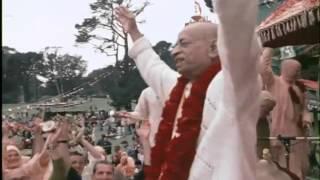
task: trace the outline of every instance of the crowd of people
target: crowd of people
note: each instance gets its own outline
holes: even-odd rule
[[[282,61],[281,76],[276,76],[271,70],[272,49],[262,47],[255,33],[258,5],[256,0],[217,0],[213,2],[219,19],[219,25],[202,19],[187,24],[179,34],[178,39],[172,51],[172,55],[176,64],[177,72],[166,65],[154,51],[151,44],[139,30],[133,13],[123,6],[117,7],[115,13],[119,22],[132,39],[133,45],[129,52],[143,78],[149,87],[142,92],[134,112],[118,112],[114,115],[120,117],[118,128],[123,123],[135,136],[133,140],[135,145],[126,151],[119,146],[114,147],[108,139],[118,132],[106,121],[99,126],[95,123],[88,123],[81,115],[74,121],[70,121],[68,116],[60,116],[53,131],[45,132],[41,131],[42,117],[33,117],[33,127],[22,135],[32,140],[32,157],[27,157],[21,154],[21,143],[12,141],[10,133],[15,133],[15,127],[3,122],[3,155],[3,179],[38,180],[75,180],[79,179],[92,180],[120,180],[131,179],[162,180],[271,180],[290,180],[294,179],[305,180],[308,168],[309,143],[305,139],[292,142],[289,167],[286,167],[286,148],[278,141],[262,141],[259,137],[279,136],[290,137],[307,137],[312,124],[312,117],[306,109],[305,88],[299,81],[301,66],[297,60],[291,59]],[[95,135],[98,127],[105,132],[101,139]]]
[[[90,137],[96,127],[103,129],[107,129],[109,125],[103,126],[104,123],[95,122],[85,123],[89,120],[80,115],[78,119],[58,115],[60,120],[56,122],[55,129],[48,131],[44,131],[44,122],[42,117],[36,116],[32,118],[32,126],[28,127],[15,123],[10,122],[3,118],[2,130],[3,132],[2,140],[3,144],[2,148],[3,166],[3,178],[12,180],[17,179],[25,180],[30,179],[85,179],[92,180],[117,179],[121,180],[132,179],[140,174],[142,169],[143,157],[141,147],[133,138],[133,143],[130,147],[127,141],[123,141],[122,145],[113,145],[110,138],[112,133],[102,135],[101,139],[94,141]],[[17,140],[28,138],[31,144],[27,146]],[[22,153],[22,150],[30,149],[31,154]],[[30,136],[23,136],[23,134],[30,134]],[[75,122],[78,127],[74,129]],[[137,136],[134,133],[132,137]]]

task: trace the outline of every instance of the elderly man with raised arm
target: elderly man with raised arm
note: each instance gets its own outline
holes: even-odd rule
[[[203,179],[236,180],[254,180],[256,159],[255,153],[256,137],[256,125],[259,113],[259,96],[261,88],[258,81],[257,62],[259,51],[257,40],[254,34],[254,30],[257,14],[257,0],[216,0],[216,8],[220,21],[219,25],[207,22],[200,22],[189,24],[180,32],[176,46],[172,51],[178,73],[172,70],[160,60],[158,55],[154,52],[150,43],[138,30],[134,17],[126,8],[122,7],[117,8],[116,13],[119,20],[134,42],[133,46],[129,53],[134,60],[142,76],[147,83],[165,103],[158,132],[155,139],[155,145],[151,152],[151,166],[145,169],[147,180]]]

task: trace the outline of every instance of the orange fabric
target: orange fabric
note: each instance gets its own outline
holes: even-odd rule
[[[293,70],[299,71],[299,65],[297,65],[297,61],[291,60],[290,61],[286,60],[282,64],[281,76],[275,76],[272,72],[271,67],[266,67],[267,61],[271,61],[271,59],[266,59],[261,63],[265,66],[261,74],[264,81],[265,88],[272,94],[276,101],[276,105],[272,112],[272,119],[270,132],[270,136],[276,136],[280,135],[285,136],[306,136],[306,132],[303,126],[304,123],[312,121],[310,114],[306,110],[304,89],[297,82],[289,83],[288,80],[293,80],[291,75],[295,73]],[[292,144],[290,156],[290,170],[299,176],[303,180],[308,170],[308,159],[309,147],[307,141],[292,141]],[[278,163],[283,167],[286,167],[285,155],[285,150],[282,144],[278,141],[271,141],[273,156]]]
[[[299,83],[300,82],[306,86],[306,87],[316,91],[317,90],[319,90],[319,82],[315,81],[308,80],[304,79],[299,79]]]

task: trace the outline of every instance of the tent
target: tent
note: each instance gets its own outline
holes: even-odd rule
[[[277,9],[269,16],[257,27],[257,31],[260,37],[262,44],[266,47],[270,47],[274,48],[289,45],[312,44],[320,43],[320,0],[287,0],[279,5]]]

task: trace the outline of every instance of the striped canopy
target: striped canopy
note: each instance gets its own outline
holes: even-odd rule
[[[257,27],[257,31],[261,39],[262,44],[266,47],[273,47],[273,48],[290,45],[309,44],[313,44],[320,43],[320,0],[286,0],[268,17]]]

